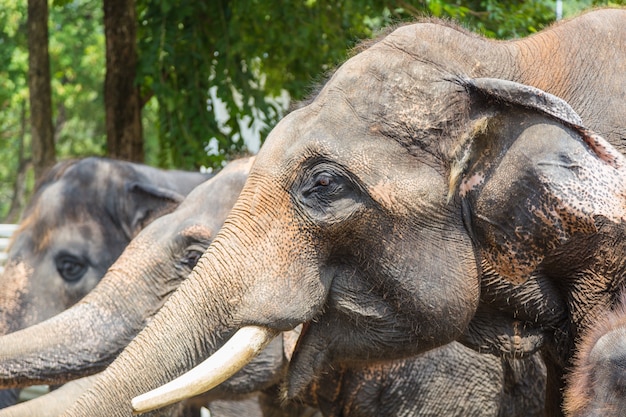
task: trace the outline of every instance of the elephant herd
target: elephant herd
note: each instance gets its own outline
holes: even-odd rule
[[[94,157],[60,163],[40,182],[10,245],[8,260],[0,282],[0,416],[199,416],[203,406],[215,416],[331,417],[412,416],[626,416],[626,91],[626,9],[598,9],[552,26],[530,37],[503,42],[484,39],[448,22],[427,19],[399,27],[360,46],[311,99],[284,117],[272,131],[257,155],[233,161],[215,175],[162,170]],[[64,385],[37,399],[16,404],[19,388],[35,384]]]

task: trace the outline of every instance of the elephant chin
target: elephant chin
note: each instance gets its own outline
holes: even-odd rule
[[[201,394],[217,386],[240,370],[262,351],[280,332],[265,327],[249,326],[240,329],[217,351],[207,359],[183,375],[158,388],[136,397],[132,401],[132,408],[135,413],[142,413],[157,409]]]

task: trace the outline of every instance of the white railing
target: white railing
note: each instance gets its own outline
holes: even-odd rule
[[[7,250],[11,236],[18,226],[14,224],[0,224],[0,273],[2,272],[4,263],[6,262],[7,256]]]

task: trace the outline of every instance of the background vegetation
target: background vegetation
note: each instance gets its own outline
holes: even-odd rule
[[[300,0],[287,2],[275,0],[135,0],[138,62],[135,81],[141,93],[144,160],[151,165],[192,169],[216,167],[234,154],[247,150],[256,151],[269,130],[283,115],[290,101],[303,99],[325,73],[344,60],[350,48],[361,39],[373,36],[382,26],[426,15],[454,19],[467,28],[494,38],[522,37],[542,29],[556,19],[555,0],[518,1],[466,0],[379,1],[373,0]],[[49,48],[51,75],[54,139],[57,158],[108,154],[103,93],[105,74],[105,37],[102,2],[85,0],[56,0],[49,4]],[[33,187],[28,81],[27,5],[13,0],[0,0],[0,221],[15,222],[24,198]],[[564,0],[564,18],[596,5],[617,5],[625,1]],[[17,202],[17,208],[9,213],[11,202]]]

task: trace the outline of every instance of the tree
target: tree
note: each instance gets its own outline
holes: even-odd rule
[[[5,217],[4,222],[13,223],[17,222],[20,216],[22,210],[26,203],[27,187],[27,178],[28,172],[33,166],[32,159],[26,156],[25,152],[26,132],[27,120],[26,113],[26,102],[22,101],[21,119],[18,147],[16,176],[9,210]]]
[[[109,157],[138,162],[144,162],[144,156],[141,117],[141,102],[139,94],[139,89],[135,82],[137,60],[136,43],[136,20],[134,0],[104,0],[104,22],[106,42],[106,61],[105,96],[107,144],[107,153]]]
[[[56,162],[56,157],[52,121],[52,110],[50,76],[50,64],[48,52],[48,5],[47,0],[28,0],[28,40],[29,60],[28,81],[30,97],[30,104],[33,163],[36,179],[40,178],[44,172]]]
[[[52,119],[56,154],[58,158],[105,154],[105,138],[103,92],[105,61],[104,53],[105,47],[102,20],[102,4],[87,0],[61,1],[57,0],[49,10],[49,52],[52,99]],[[28,85],[29,59],[28,47],[27,2],[16,2],[12,0],[0,0],[0,79],[4,80],[0,84],[0,222],[16,222],[34,184],[32,160],[32,144]]]
[[[139,24],[138,39],[140,55],[138,77],[145,95],[153,95],[158,105],[158,163],[180,167],[219,166],[223,160],[246,148],[241,134],[252,122],[266,125],[263,135],[282,117],[284,110],[273,98],[285,93],[293,100],[300,100],[308,94],[316,80],[346,58],[347,52],[360,39],[369,37],[386,24],[411,19],[425,14],[458,19],[488,36],[497,37],[519,36],[534,32],[554,20],[553,0],[542,0],[534,2],[499,2],[492,0],[481,0],[448,2],[440,0],[414,2],[369,0],[311,0],[292,2],[273,0],[219,0],[208,2],[195,2],[187,0],[137,0]],[[223,102],[228,117],[220,118],[218,112]]]

